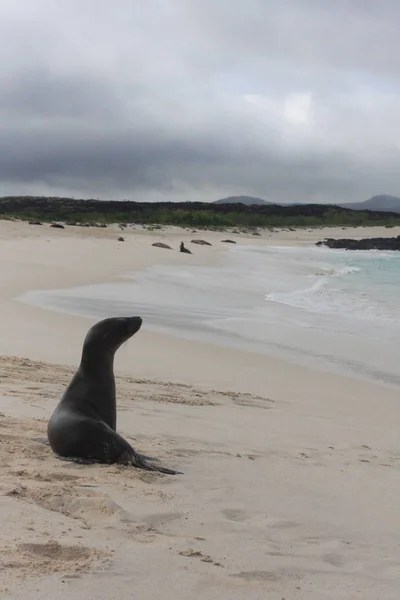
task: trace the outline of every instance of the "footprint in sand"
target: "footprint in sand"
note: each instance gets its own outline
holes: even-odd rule
[[[190,558],[196,558],[200,560],[202,562],[204,562],[212,564],[216,566],[222,567],[223,565],[220,563],[215,561],[208,555],[204,554],[200,551],[192,549],[187,549],[189,550],[184,550],[179,552],[179,555]]]
[[[135,521],[132,516],[119,505],[109,498],[94,491],[90,490],[82,490],[79,485],[73,488],[54,483],[49,490],[48,487],[33,488],[29,488],[25,486],[16,486],[6,494],[37,505],[44,509],[59,513],[79,521],[87,527],[91,527],[94,524],[98,525],[100,520],[113,523],[126,524],[130,524]]]
[[[303,574],[297,571],[293,570],[284,570],[266,571],[267,570],[244,571],[229,575],[232,577],[240,579],[250,583],[250,582],[267,583],[284,581],[293,580],[298,580],[302,578]]]
[[[244,522],[246,519],[247,514],[243,511],[244,510],[227,508],[228,509],[223,509],[221,512],[228,520],[236,522]]]
[[[334,553],[327,553],[323,555],[322,556],[323,561],[335,567],[342,567],[346,564],[346,560],[345,559],[342,555]]]
[[[17,545],[24,553],[38,557],[42,557],[54,561],[58,560],[69,561],[74,561],[89,558],[92,551],[89,547],[73,546],[63,546],[55,541],[45,543],[24,543]]]
[[[153,528],[157,528],[170,522],[176,520],[180,519],[184,514],[176,512],[169,513],[164,513],[149,515],[141,520],[148,525]]]
[[[18,578],[25,577],[40,577],[44,575],[60,572],[71,575],[88,571],[93,561],[109,556],[109,553],[98,549],[82,546],[68,546],[59,544],[56,540],[52,540],[46,543],[20,543],[13,547],[0,549],[0,567],[6,571],[9,576],[13,571],[18,573]]]
[[[10,474],[30,480],[45,482],[51,482],[55,481],[57,482],[70,481],[70,482],[79,480],[81,477],[65,473],[51,473],[45,474],[38,472],[30,472],[26,470],[20,469],[21,470],[10,471]]]
[[[6,576],[10,577],[10,585],[14,581],[20,582],[23,578],[41,577],[55,573],[61,573],[65,576],[78,576],[82,573],[88,572],[93,562],[101,559],[106,560],[110,553],[100,549],[83,546],[66,546],[59,544],[55,539],[45,543],[26,543],[0,548],[0,567],[4,576],[0,582],[4,585]]]
[[[277,521],[269,523],[270,524],[268,526],[272,529],[287,529],[300,527],[300,524],[296,522],[292,521],[281,520],[277,520]]]
[[[220,511],[228,520],[241,523],[246,521],[259,528],[266,529],[277,529],[275,530],[296,528],[300,526],[300,524],[296,522],[272,517],[268,517],[268,515],[262,513],[254,515],[251,517],[244,511],[240,509],[227,508]]]

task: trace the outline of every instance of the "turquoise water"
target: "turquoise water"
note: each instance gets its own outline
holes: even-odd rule
[[[327,370],[339,371],[400,386],[400,353],[398,347],[400,336],[400,254],[384,252],[350,252],[313,247],[274,247],[238,246],[226,252],[219,267],[154,266],[141,272],[123,274],[118,283],[87,286],[66,290],[28,292],[20,300],[54,310],[75,314],[103,317],[121,314],[140,314],[144,319],[145,327],[179,336],[253,351],[278,355],[295,362]]]
[[[360,320],[374,324],[386,325],[399,323],[400,309],[399,297],[400,289],[400,255],[396,253],[367,251],[363,252],[349,252],[338,250],[303,248],[297,250],[295,256],[293,249],[274,249],[285,271],[285,258],[296,272],[286,281],[282,281],[282,287],[286,288],[281,292],[275,290],[266,296],[268,301],[280,302],[289,306],[300,308],[309,313],[336,315],[338,317]],[[276,288],[281,287],[280,282],[276,282]]]

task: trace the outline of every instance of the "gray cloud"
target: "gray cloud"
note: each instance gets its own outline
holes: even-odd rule
[[[0,48],[5,59],[0,66],[0,195],[15,193],[70,195],[83,197],[124,198],[151,200],[211,200],[227,194],[251,194],[278,201],[359,201],[379,192],[400,193],[400,76],[400,57],[397,26],[400,16],[400,3],[387,0],[337,0],[331,3],[314,0],[247,0],[147,0],[141,4],[123,0],[71,0],[62,4],[47,0],[4,0],[0,7]]]

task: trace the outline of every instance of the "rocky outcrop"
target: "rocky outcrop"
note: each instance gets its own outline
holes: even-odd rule
[[[395,237],[381,237],[377,238],[353,239],[343,238],[339,239],[327,238],[324,240],[316,243],[317,246],[325,246],[336,249],[357,250],[385,250],[400,251],[400,236]]]
[[[229,239],[225,239],[220,241],[223,243],[227,243],[236,244],[236,241]]]

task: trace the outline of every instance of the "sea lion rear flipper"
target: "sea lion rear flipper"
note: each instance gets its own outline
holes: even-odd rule
[[[88,418],[84,423],[83,432],[81,423],[82,440],[85,446],[83,449],[83,456],[89,459],[93,459],[110,464],[124,464],[151,471],[156,471],[168,474],[183,474],[178,471],[155,465],[146,457],[140,454],[119,434],[109,427],[106,423]]]

